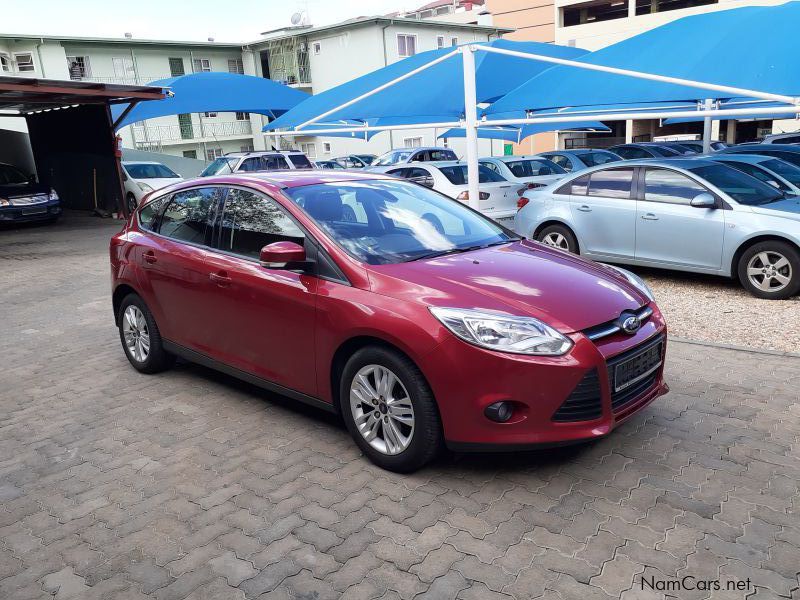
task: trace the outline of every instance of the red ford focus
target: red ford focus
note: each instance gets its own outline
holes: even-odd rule
[[[395,471],[412,471],[429,461],[444,444],[455,449],[514,449],[591,440],[604,435],[668,390],[662,378],[667,328],[647,286],[636,275],[521,239],[468,207],[422,186],[374,174],[284,173],[197,179],[164,190],[138,208],[124,229],[110,241],[114,312],[125,354],[136,369],[149,374],[168,368],[177,356],[216,368],[289,397],[340,413],[358,446],[376,464]]]

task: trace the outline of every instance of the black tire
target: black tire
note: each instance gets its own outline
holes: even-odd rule
[[[743,252],[738,262],[737,271],[740,283],[750,294],[763,299],[787,299],[800,292],[800,253],[797,248],[787,242],[775,241],[766,241],[755,244]],[[764,252],[770,261],[775,262],[778,257],[784,258],[786,264],[777,270],[776,274],[785,277],[789,277],[789,281],[783,285],[776,279],[768,278],[767,267],[759,257],[764,255]],[[751,266],[755,269],[760,270],[766,274],[750,276],[747,269]],[[759,286],[764,284],[776,288],[772,291]]]
[[[127,210],[129,215],[134,212],[138,205],[138,203],[133,193],[129,192],[126,197],[126,204]]]
[[[387,470],[402,473],[412,472],[422,467],[436,456],[443,444],[442,425],[437,405],[429,386],[420,370],[409,358],[394,350],[378,346],[369,346],[359,350],[349,359],[344,368],[340,384],[340,402],[341,412],[348,430],[356,443],[365,455],[375,464]],[[397,454],[386,454],[372,447],[357,428],[350,400],[350,388],[353,380],[360,370],[369,365],[376,365],[390,369],[406,390],[413,409],[414,429],[407,447]]]
[[[566,226],[558,224],[554,224],[544,228],[536,235],[536,240],[552,247],[558,247],[571,253],[579,254],[579,248],[577,240],[573,232]],[[560,236],[563,240],[563,245],[557,246],[546,241],[548,237],[552,237]]]
[[[118,328],[121,342],[126,356],[133,367],[142,373],[151,374],[157,373],[168,369],[174,365],[175,357],[164,349],[159,329],[151,313],[142,298],[135,293],[131,293],[122,300],[117,317]],[[129,348],[125,338],[124,323],[126,311],[131,306],[135,306],[141,313],[146,321],[147,333],[149,340],[149,351],[144,361],[137,358]]]

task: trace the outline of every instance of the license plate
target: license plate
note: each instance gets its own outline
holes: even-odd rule
[[[45,208],[36,208],[32,209],[22,209],[22,215],[27,216],[43,214],[47,214],[47,209]]]
[[[614,371],[614,391],[619,392],[635,384],[654,372],[661,366],[662,360],[662,344],[659,343],[634,356],[615,366]]]

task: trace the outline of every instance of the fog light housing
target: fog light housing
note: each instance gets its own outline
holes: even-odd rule
[[[486,407],[484,413],[487,418],[495,422],[502,423],[507,422],[513,415],[513,404],[508,401],[499,401],[501,402],[496,402]]]

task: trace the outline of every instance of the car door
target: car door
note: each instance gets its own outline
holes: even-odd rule
[[[292,241],[302,245],[307,243],[306,234],[274,199],[251,190],[231,188],[226,196],[219,226],[218,252],[207,260],[208,270],[213,274],[216,284],[209,301],[215,308],[213,326],[217,332],[213,352],[218,360],[264,379],[309,395],[316,395],[315,354],[314,344],[317,278],[311,274],[286,270],[269,269],[259,263],[259,253],[263,246],[280,241]]]
[[[632,259],[635,251],[636,221],[636,202],[632,192],[633,180],[635,169],[631,167],[615,167],[592,172],[573,180],[571,192],[571,215],[582,253],[586,252],[599,257]]]
[[[636,236],[636,260],[652,263],[710,269],[721,269],[725,220],[722,208],[706,208],[690,206],[691,200],[699,194],[711,191],[684,173],[664,168],[649,167],[641,169],[640,180],[640,197],[637,203]]]
[[[214,309],[208,302],[209,295],[214,289],[214,284],[209,278],[207,259],[213,254],[212,247],[215,236],[215,225],[224,191],[221,187],[209,186],[184,190],[176,193],[169,199],[157,225],[158,236],[150,236],[142,241],[140,264],[145,278],[163,317],[159,323],[163,337],[180,345],[202,352],[213,344],[212,333],[205,325],[214,320]]]

